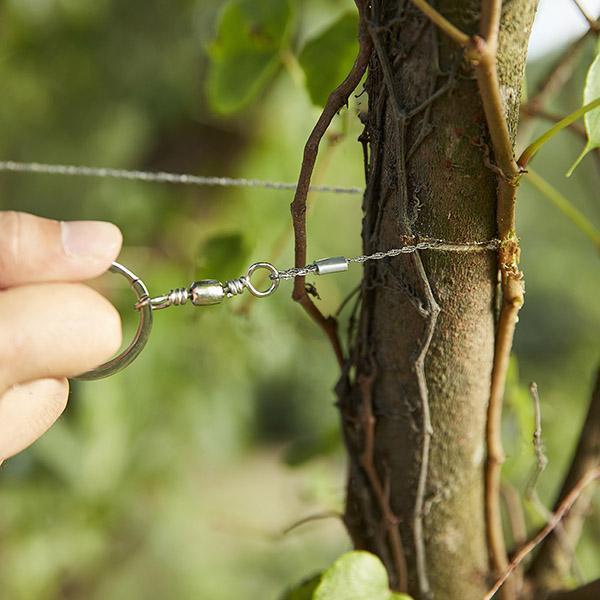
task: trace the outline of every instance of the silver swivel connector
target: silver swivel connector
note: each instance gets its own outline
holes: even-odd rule
[[[266,297],[275,292],[279,285],[280,279],[279,272],[271,263],[261,262],[250,266],[245,276],[230,280],[223,283],[217,280],[206,279],[193,282],[188,288],[177,288],[164,295],[142,299],[135,305],[138,310],[149,304],[155,310],[163,309],[172,306],[185,305],[189,299],[194,306],[203,306],[219,304],[225,299],[242,294],[246,288],[253,295],[257,297]],[[269,280],[269,286],[263,290],[257,288],[252,282],[252,277],[258,270],[266,270]]]

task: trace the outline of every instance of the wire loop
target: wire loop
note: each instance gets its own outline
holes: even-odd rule
[[[76,377],[77,380],[95,380],[110,376],[122,370],[134,361],[144,348],[150,336],[153,322],[153,307],[148,301],[149,293],[143,281],[131,271],[117,262],[113,262],[109,270],[126,278],[135,294],[139,304],[139,321],[136,333],[132,341],[123,351],[113,358],[97,367]]]
[[[246,277],[246,286],[252,295],[260,298],[269,296],[277,290],[280,281],[279,272],[271,263],[265,262],[259,262],[251,265],[248,269]],[[260,269],[266,270],[269,274],[270,285],[267,289],[262,291],[257,289],[252,283],[251,279],[253,274]]]

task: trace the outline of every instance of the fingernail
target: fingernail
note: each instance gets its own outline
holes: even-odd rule
[[[61,234],[63,247],[66,255],[72,258],[94,260],[114,260],[120,249],[122,241],[121,231],[115,225],[106,222],[90,221],[72,221],[70,222],[61,222]]]

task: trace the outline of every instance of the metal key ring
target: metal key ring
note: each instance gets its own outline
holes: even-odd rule
[[[153,320],[152,307],[150,303],[142,303],[139,308],[140,318],[136,333],[130,344],[119,354],[101,365],[74,378],[78,380],[94,380],[104,378],[119,372],[133,362],[143,349],[148,341],[152,327]],[[135,294],[138,302],[148,299],[149,293],[143,281],[127,268],[117,262],[113,262],[109,270],[126,278]]]

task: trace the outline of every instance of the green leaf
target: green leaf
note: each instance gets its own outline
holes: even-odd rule
[[[280,600],[312,600],[315,591],[321,580],[322,574],[319,573],[311,577],[302,581],[301,583],[284,593]]]
[[[206,240],[200,247],[198,251],[196,265],[196,271],[202,278],[216,278],[221,279],[239,276],[247,261],[248,250],[247,243],[244,237],[241,233],[235,232],[216,235]]]
[[[207,94],[210,104],[217,112],[228,114],[239,110],[252,102],[278,70],[281,64],[280,54],[289,41],[293,13],[290,0],[229,0],[222,10],[216,37],[209,49],[210,64],[207,79]]]
[[[584,119],[588,142],[581,153],[567,173],[567,177],[569,177],[585,156],[594,149],[600,147],[600,107],[586,113]],[[587,73],[584,91],[584,99],[583,104],[589,104],[600,97],[600,45],[597,51],[596,57],[592,63]]]
[[[330,26],[307,42],[300,55],[299,61],[305,74],[305,82],[312,101],[315,105],[324,106],[331,91],[341,83],[351,69],[357,54],[358,46],[357,36],[358,24],[358,17],[355,11],[344,14]]]
[[[344,554],[334,562],[332,566],[323,573],[321,580],[313,596],[313,600],[411,600],[409,596],[390,592],[387,573],[383,564],[378,557],[370,553],[362,551],[353,551]]]

